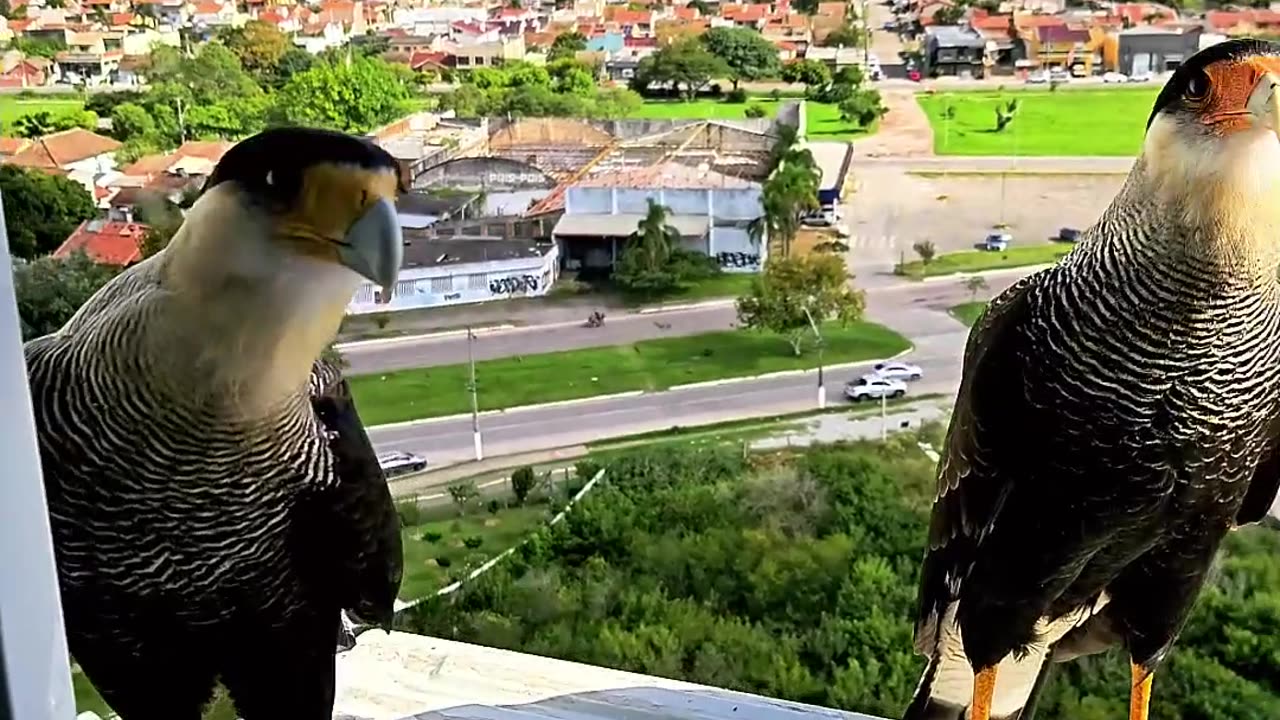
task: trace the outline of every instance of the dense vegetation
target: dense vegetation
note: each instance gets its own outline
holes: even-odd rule
[[[607,479],[558,526],[541,530],[513,558],[450,599],[433,600],[404,618],[407,630],[893,717],[900,713],[916,683],[923,661],[911,653],[911,613],[934,468],[908,433],[886,443],[820,447],[794,457],[774,455],[744,459],[740,451],[721,449],[640,451],[610,460]],[[1152,720],[1234,720],[1280,716],[1280,534],[1269,528],[1249,528],[1231,535],[1221,566],[1180,643],[1157,678]],[[1122,653],[1110,653],[1061,667],[1045,691],[1040,719],[1100,720],[1126,716],[1128,669]]]

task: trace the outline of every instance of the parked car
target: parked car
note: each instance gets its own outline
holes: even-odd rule
[[[1116,72],[1107,72],[1102,75],[1102,81],[1109,84],[1116,83],[1125,83],[1129,81],[1129,77],[1122,73]]]
[[[390,451],[377,454],[377,458],[380,466],[387,477],[391,477],[414,472],[420,472],[426,469],[428,463],[426,459],[413,453],[400,451]]]
[[[810,213],[803,217],[801,221],[803,225],[812,226],[825,227],[835,225],[841,217],[837,209],[826,207]]]
[[[1059,229],[1058,239],[1064,242],[1077,242],[1081,234],[1079,229],[1068,227],[1064,227]]]
[[[905,380],[910,381],[918,380],[924,375],[920,366],[910,363],[898,361],[889,361],[873,365],[873,374],[880,378]]]
[[[1038,71],[1028,74],[1025,80],[1026,84],[1044,84],[1049,82],[1050,78],[1048,73],[1044,71]]]
[[[1013,239],[1011,235],[1007,233],[991,233],[985,238],[982,244],[983,250],[1000,252],[1007,250],[1009,245]]]
[[[869,374],[848,383],[845,387],[845,396],[854,402],[860,402],[866,400],[902,397],[907,392],[907,385],[902,381]]]
[[[1057,82],[1061,83],[1070,81],[1072,75],[1062,68],[1052,68],[1049,73],[1049,80],[1053,82]]]
[[[1150,71],[1138,71],[1129,76],[1128,82],[1135,83],[1148,82],[1152,80],[1153,76]]]

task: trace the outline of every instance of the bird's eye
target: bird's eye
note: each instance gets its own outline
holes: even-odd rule
[[[1187,99],[1194,100],[1202,100],[1208,95],[1210,87],[1210,78],[1202,71],[1196,71],[1188,80],[1184,94]]]
[[[368,196],[369,194],[367,190],[362,192],[361,197],[361,206],[364,206],[368,204]]]

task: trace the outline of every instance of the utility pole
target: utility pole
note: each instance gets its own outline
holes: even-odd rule
[[[887,394],[882,394],[881,397],[880,409],[881,421],[881,442],[887,441],[887,418],[886,414]]]
[[[815,335],[818,357],[817,400],[818,409],[825,409],[826,401],[826,392],[824,380],[824,369],[823,360],[824,340],[818,327],[807,305],[802,307]]]
[[[475,457],[476,461],[483,461],[483,455],[481,433],[478,420],[478,399],[473,348],[474,334],[470,326],[467,326],[467,339],[469,374],[468,390],[471,396],[473,440]]]
[[[864,68],[869,70],[869,48],[871,41],[871,29],[869,24],[868,7],[868,0],[861,0],[861,17],[863,29]]]

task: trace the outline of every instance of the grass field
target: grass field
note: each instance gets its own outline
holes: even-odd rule
[[[910,261],[895,268],[897,274],[918,278],[1053,263],[1069,252],[1073,245],[1062,243],[1054,243],[1012,247],[1002,252],[979,250],[970,250],[939,254],[927,265],[919,260]]]
[[[0,135],[11,135],[9,128],[16,119],[24,115],[40,111],[47,111],[54,115],[58,115],[82,109],[84,104],[79,98],[67,96],[48,96],[28,99],[10,95],[2,95],[0,101]]]
[[[960,304],[949,308],[949,313],[967,326],[972,327],[981,315],[988,303],[986,302],[971,302]]]
[[[629,391],[655,391],[681,384],[816,366],[816,356],[812,351],[798,358],[792,355],[789,344],[780,336],[743,330],[643,341],[631,344],[490,360],[476,363],[479,406],[486,410]],[[467,365],[460,364],[353,377],[350,383],[367,426],[467,412],[470,408],[467,387]],[[834,324],[824,329],[825,363],[830,364],[891,356],[910,347],[907,339],[887,328],[871,323],[854,323],[845,328]]]
[[[709,99],[690,102],[663,100],[648,100],[630,117],[637,118],[668,119],[744,119],[746,107],[759,104],[767,113],[766,117],[773,117],[778,110],[779,102],[768,98],[751,98],[745,104],[729,103]],[[842,121],[837,108],[833,105],[806,101],[806,134],[815,140],[848,140],[867,135],[875,130],[858,128],[855,124]]]
[[[1159,87],[1129,88],[1100,90],[990,92],[960,92],[916,95],[929,118],[935,135],[935,153],[942,155],[1071,156],[1133,156],[1138,154],[1147,119]],[[1020,104],[1015,118],[1003,132],[995,132],[996,104],[1017,98]],[[954,117],[948,121],[944,113],[947,106],[954,107]]]
[[[400,591],[400,598],[409,601],[429,595],[451,582],[450,575],[468,571],[515,545],[534,529],[550,519],[549,505],[541,504],[501,509],[496,515],[485,511],[484,502],[477,501],[465,516],[458,517],[453,506],[432,510],[436,515],[447,514],[451,516],[406,527],[402,530],[404,553],[404,574]],[[482,541],[477,548],[467,548],[463,540],[474,537]],[[449,566],[441,567],[437,558],[445,558]]]

